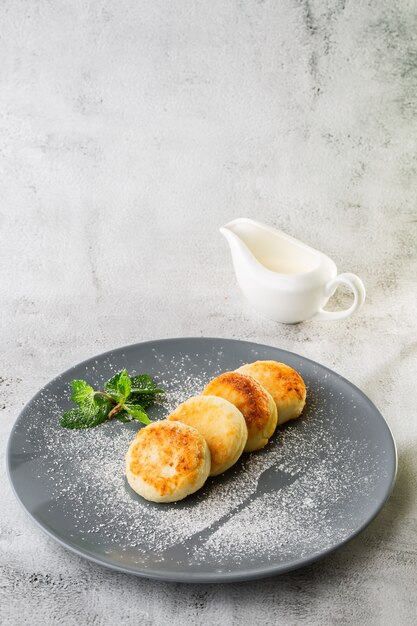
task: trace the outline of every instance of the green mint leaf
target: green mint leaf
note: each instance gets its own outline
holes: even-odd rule
[[[60,423],[64,428],[75,429],[86,428],[87,419],[84,414],[80,409],[76,409],[74,408],[64,413],[61,418]]]
[[[123,423],[134,421],[134,417],[123,410],[122,412],[117,413],[116,418],[119,421]]]
[[[71,397],[72,401],[79,405],[83,412],[89,415],[95,415],[98,410],[96,403],[94,394],[95,394],[94,390],[86,381],[82,380],[75,380],[71,382],[71,385],[74,393]]]
[[[129,377],[126,369],[118,373],[105,383],[105,387],[106,391],[112,398],[118,402],[125,400],[129,396],[131,389],[131,381]]]
[[[131,390],[131,394],[129,397],[129,403],[136,404],[140,404],[145,409],[153,403],[157,394],[165,393],[163,389],[157,388],[153,379],[147,374],[140,374],[131,377],[132,386]]]
[[[96,417],[100,420],[100,423],[106,420],[110,412],[113,408],[113,404],[108,400],[102,397],[96,397],[95,401],[97,406],[98,406],[98,409]]]
[[[133,405],[138,405],[145,409],[152,405],[155,399],[155,394],[145,394],[143,393],[139,394],[131,393],[128,399],[129,403]]]
[[[131,393],[147,395],[154,395],[158,394],[165,393],[165,391],[159,388],[149,389],[143,389],[132,387],[131,389]]]
[[[143,407],[142,400],[142,398],[145,396],[141,394],[142,395],[131,394],[128,399],[128,404],[131,405],[139,405]]]
[[[104,399],[99,398],[96,400],[97,406],[97,410],[95,414],[87,413],[81,408],[75,408],[64,413],[61,419],[61,426],[70,429],[82,429],[94,427],[103,422],[107,419],[108,414],[112,407],[110,403]]]
[[[131,377],[132,388],[137,392],[140,391],[150,391],[156,388],[156,386],[152,378],[147,374],[140,374]]]
[[[148,416],[141,406],[137,404],[133,404],[127,403],[129,404],[124,404],[124,408],[130,416],[131,416],[135,419],[145,424],[149,424],[150,420]]]
[[[131,391],[131,381],[126,369],[120,373],[120,377],[117,386],[118,386],[118,390],[122,395],[125,399],[126,398],[128,397]]]
[[[132,392],[128,399],[130,404],[134,404],[141,405],[144,410],[153,404],[158,393],[145,392],[147,393],[142,392],[140,393]]]

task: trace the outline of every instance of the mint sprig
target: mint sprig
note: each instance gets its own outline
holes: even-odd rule
[[[126,403],[124,406],[125,411],[134,419],[138,420],[145,424],[149,424],[150,420],[147,414],[141,405],[139,404]]]
[[[71,400],[79,406],[81,411],[87,415],[93,416],[97,413],[98,409],[98,404],[96,401],[94,389],[83,380],[74,380],[71,384],[74,392],[72,396],[71,395]]]
[[[128,374],[126,369],[118,373],[105,383],[105,389],[112,399],[119,403],[125,401],[130,394],[132,385],[131,380]]]
[[[70,429],[82,429],[94,427],[107,420],[112,407],[109,401],[103,398],[98,397],[95,401],[95,411],[94,413],[89,410],[85,411],[85,407],[74,408],[64,413],[61,419],[61,426]]]
[[[126,368],[113,376],[104,386],[105,391],[96,390],[84,380],[74,380],[71,384],[73,392],[71,399],[77,406],[64,413],[61,419],[61,426],[70,429],[82,429],[94,427],[116,416],[119,421],[124,422],[136,420],[148,425],[151,421],[145,410],[154,400],[157,395],[165,392],[159,388],[148,374],[141,374],[130,377]]]

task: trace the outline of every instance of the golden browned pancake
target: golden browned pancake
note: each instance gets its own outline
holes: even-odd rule
[[[203,436],[194,428],[183,423],[164,420],[150,424],[139,431],[129,447],[126,457],[126,477],[133,490],[146,499],[155,502],[170,502],[180,500],[199,489],[203,485],[209,474],[211,462],[209,449]]]
[[[243,415],[248,429],[248,438],[244,450],[251,451],[264,447],[274,432],[277,424],[277,415],[276,406],[271,396],[255,379],[236,372],[226,372],[209,382],[202,394],[222,397],[235,405]]]
[[[206,395],[201,395],[190,398],[178,406],[168,419],[182,422],[194,427],[201,433],[207,442],[211,455],[211,468],[210,475],[214,476],[224,472],[236,462],[242,453],[247,441],[248,433],[245,420],[241,412],[232,404],[221,397]]]
[[[306,386],[301,376],[292,368],[285,364],[270,360],[265,361],[259,361],[239,367],[236,371],[253,377],[270,393],[276,404],[278,412],[278,424],[280,425],[287,421],[298,417],[301,413],[304,407],[306,399]]]

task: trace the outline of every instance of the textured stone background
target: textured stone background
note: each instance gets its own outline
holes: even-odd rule
[[[335,369],[363,389],[381,409],[397,439],[400,465],[396,489],[383,511],[364,533],[331,557],[305,569],[273,579],[222,586],[191,586],[154,582],[112,572],[78,558],[42,534],[19,508],[4,477],[1,484],[0,553],[0,623],[5,624],[240,624],[413,624],[417,608],[417,430],[415,413],[417,228],[416,169],[417,6],[404,0],[367,3],[358,0],[206,1],[92,1],[2,0],[0,7],[1,344],[0,363],[1,454],[4,458],[6,438],[21,407],[49,379],[80,360],[113,347],[146,339],[187,335],[223,336],[254,340],[295,351]],[[361,313],[345,321],[284,326],[259,318],[242,299],[235,284],[227,245],[216,230],[223,223],[243,214],[278,227],[333,256],[340,270],[357,272],[367,285],[368,299]],[[338,293],[333,306],[346,306],[348,294]]]

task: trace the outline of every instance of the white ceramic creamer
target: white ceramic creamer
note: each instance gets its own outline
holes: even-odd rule
[[[280,231],[247,218],[238,218],[220,228],[220,232],[224,235],[230,246],[235,273],[242,292],[258,312],[273,320],[289,324],[311,319],[322,320],[334,320],[348,317],[361,308],[365,299],[365,288],[360,278],[352,273],[337,274],[337,267],[329,257]],[[345,310],[335,312],[325,311],[323,308],[339,284],[345,284],[352,290],[354,297],[352,305]]]

